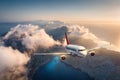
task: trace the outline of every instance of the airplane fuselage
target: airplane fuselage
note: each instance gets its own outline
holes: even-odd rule
[[[68,44],[70,45],[66,45],[67,52],[71,54],[72,55],[80,56],[81,57],[85,57],[87,55],[87,51],[85,47],[81,46],[74,45]]]

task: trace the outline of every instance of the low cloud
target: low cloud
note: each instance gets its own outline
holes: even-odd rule
[[[26,71],[26,67],[25,66],[27,63],[29,59],[30,58],[26,55],[22,53],[17,50],[15,50],[10,47],[8,47],[0,46],[0,80],[19,80],[17,76],[16,75],[19,75],[27,72],[24,71]],[[21,77],[26,78],[28,77],[24,75]],[[14,78],[15,75],[16,77]],[[13,79],[12,77],[13,76]]]
[[[52,37],[53,36],[50,36],[46,33],[44,29],[39,27],[40,26],[30,24],[28,25],[18,25],[10,30],[5,36],[4,38],[3,36],[5,46],[10,46],[21,51],[22,52],[28,51],[30,50],[35,51],[38,47],[46,49],[47,48],[49,48],[55,45],[59,45],[60,44],[59,41],[55,41]]]

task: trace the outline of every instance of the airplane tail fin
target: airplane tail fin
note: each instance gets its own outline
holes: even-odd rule
[[[65,31],[65,36],[67,44],[67,45],[70,44],[69,39],[68,41],[67,33]]]

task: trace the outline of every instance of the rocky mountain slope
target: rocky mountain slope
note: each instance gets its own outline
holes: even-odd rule
[[[40,56],[36,55],[38,56],[33,55],[32,54],[31,59],[28,64],[28,69],[27,74],[28,72],[28,79],[31,80],[34,74],[39,67],[47,63],[51,60],[53,56]]]
[[[108,50],[103,48],[103,49],[96,50],[96,54],[97,55],[93,56],[88,55],[87,57],[83,58],[78,57],[68,56],[66,60],[63,61],[63,62],[72,66],[75,68],[79,69],[87,73],[96,80],[120,80],[120,53],[118,52]]]

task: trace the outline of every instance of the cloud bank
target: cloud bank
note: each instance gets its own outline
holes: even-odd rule
[[[20,77],[17,77],[17,75],[20,76],[22,72],[23,73],[26,73],[25,63],[26,65],[29,59],[30,58],[26,55],[22,53],[17,50],[15,50],[10,47],[8,47],[0,46],[0,80],[20,80],[20,78],[28,78],[24,75]]]
[[[55,45],[59,45],[60,44],[59,42],[54,40],[52,37],[53,36],[50,36],[46,33],[44,29],[39,27],[40,26],[29,24],[27,25],[18,25],[10,30],[3,38],[5,45],[6,46],[11,46],[16,49],[20,50],[22,52],[28,51],[30,50],[35,51],[38,47],[43,48],[49,48]]]
[[[64,37],[64,33],[67,32],[68,34],[69,39],[72,44],[81,45],[86,47],[87,48],[91,48],[98,47],[105,48],[116,51],[120,51],[119,48],[120,48],[119,45],[117,45],[108,41],[104,40],[104,38],[102,38],[102,39],[96,36],[96,34],[94,34],[87,28],[83,26],[77,25],[66,25],[59,27],[57,29],[57,27],[54,29],[47,31],[48,34],[52,36],[54,36],[52,37],[56,40],[60,40],[60,41],[64,40],[65,41]],[[115,42],[115,43],[119,44],[120,43],[117,39]]]
[[[97,47],[106,48],[111,50],[120,51],[119,49],[120,47],[117,45],[115,45],[109,42],[102,39],[101,39],[91,32],[90,32],[88,28],[86,28],[83,26],[75,25],[71,25],[73,26],[67,26],[68,30],[68,31],[70,34],[68,35],[74,39],[76,36],[76,41],[72,40],[74,42],[87,47],[90,48]],[[119,41],[116,42],[119,44]]]
[[[32,53],[37,50],[37,48],[47,49],[55,45],[59,45],[60,44],[59,41],[55,41],[52,37],[53,36],[50,36],[46,33],[44,29],[43,29],[38,26],[29,24],[27,25],[18,25],[15,27],[11,28],[11,30],[3,37],[1,41],[0,52],[0,65],[1,63],[0,70],[0,79],[3,80],[27,80],[27,67],[24,65],[27,65],[28,62],[30,57],[29,57]],[[29,56],[28,55],[29,53]]]

